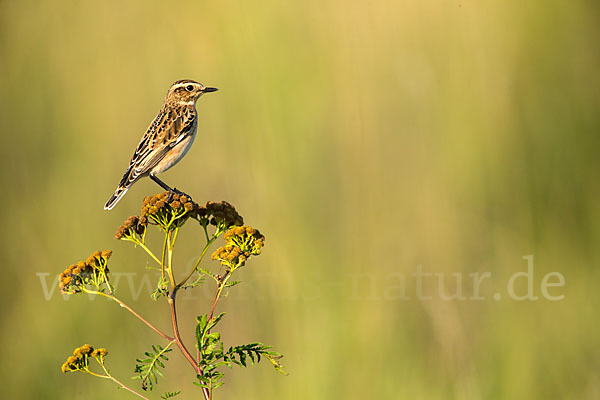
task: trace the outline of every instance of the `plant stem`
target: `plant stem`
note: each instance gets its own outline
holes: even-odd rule
[[[196,262],[193,268],[185,278],[178,284],[177,289],[181,288],[190,278],[193,274],[195,272],[196,272],[199,265],[206,253],[208,249],[217,238],[217,236],[213,236],[212,238],[208,239],[206,244],[204,247],[200,256]]]
[[[142,317],[130,307],[119,299],[111,295],[110,298],[111,298],[119,303],[120,305],[126,309],[152,329],[166,340],[173,341],[174,339],[161,331],[145,319]]]
[[[212,305],[208,316],[207,321],[211,320],[218,301],[222,292],[224,286],[227,281],[231,275],[229,271],[226,274],[221,280],[218,284],[216,290]],[[201,352],[199,348],[197,350],[197,358],[198,362],[200,362],[201,356]]]
[[[209,239],[207,228],[206,225],[202,225],[205,235],[207,241],[208,243]]]
[[[169,303],[171,312],[172,322],[175,340],[180,350],[191,365],[194,369],[197,375],[202,375],[202,370],[197,363],[182,341],[179,333],[177,317],[175,300],[176,296],[176,290],[168,298]],[[203,394],[206,400],[210,400],[210,394],[207,388],[202,388]]]
[[[165,276],[165,261],[167,245],[168,236],[168,232],[165,233],[165,238],[164,240],[162,253],[161,270],[162,279],[164,280]]]
[[[137,392],[124,384],[123,383],[112,376],[110,376],[108,377],[116,383],[119,384],[122,388],[127,390],[133,394],[141,398],[146,400],[150,400],[150,399]]]
[[[232,271],[228,271],[218,283],[213,302],[208,316],[207,321],[211,320],[215,310],[217,304],[220,298],[223,289],[226,283],[231,276]],[[206,391],[208,392],[208,398],[206,392],[205,395],[206,400],[212,400],[212,386],[211,389]],[[197,350],[197,358],[199,363],[201,359],[201,351],[199,347]],[[209,329],[206,333],[208,334],[210,331]],[[207,388],[202,388],[205,389]]]
[[[91,294],[97,294],[108,298],[116,302],[131,313],[165,339],[171,341],[175,339],[167,335],[157,328],[144,318],[141,316],[129,306],[121,300],[114,295],[96,291],[92,291],[84,289],[85,292]]]
[[[167,237],[167,265],[166,270],[168,274],[171,286],[173,288],[173,292],[176,290],[174,290],[176,286],[176,285],[172,268],[172,255],[174,242],[171,242],[171,231],[170,231],[166,233]]]
[[[105,376],[94,374],[93,375],[110,379],[125,389],[139,397],[147,400],[151,400],[150,399],[137,392],[124,384],[120,381],[113,377],[107,370],[103,364],[99,360],[98,362],[107,375]],[[91,373],[92,372],[88,370],[88,372],[90,372]]]
[[[133,243],[135,243],[137,244],[145,250],[159,265],[162,265],[161,261],[157,258],[154,254],[144,243],[140,241],[137,241]]]
[[[172,242],[169,232],[167,232],[166,242],[167,246],[167,266],[166,270],[169,276],[172,290],[168,297],[168,302],[170,307],[174,338],[177,345],[184,356],[193,367],[197,375],[202,375],[202,370],[182,341],[179,331],[176,308],[176,298],[177,292],[180,286],[176,284],[172,268],[172,254],[174,243],[174,239]],[[202,388],[202,390],[205,400],[210,400],[210,393],[206,388]]]
[[[209,320],[213,317],[214,311],[222,293],[224,287],[227,282],[231,276],[231,271],[227,271],[219,283],[217,287],[214,299],[209,313],[208,320]]]
[[[176,315],[175,297],[170,296],[168,301],[170,306],[173,328],[176,343],[186,358],[194,368],[197,373],[200,374],[201,370],[183,343],[181,339],[178,327],[177,314]]]

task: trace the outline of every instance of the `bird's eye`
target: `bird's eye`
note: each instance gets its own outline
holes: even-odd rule
[[[189,92],[192,92],[194,90],[194,86],[193,85],[189,85],[184,88]]]

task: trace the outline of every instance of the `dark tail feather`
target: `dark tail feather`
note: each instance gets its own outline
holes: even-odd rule
[[[127,192],[128,188],[126,188],[119,186],[115,192],[107,202],[104,207],[105,210],[111,210],[116,204],[125,194]]]

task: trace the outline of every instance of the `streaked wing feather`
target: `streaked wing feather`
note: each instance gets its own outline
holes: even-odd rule
[[[151,124],[136,149],[125,174],[122,179],[120,185],[127,188],[143,175],[147,173],[178,143],[190,134],[195,116],[195,109],[187,107],[180,109],[163,109],[157,116]]]

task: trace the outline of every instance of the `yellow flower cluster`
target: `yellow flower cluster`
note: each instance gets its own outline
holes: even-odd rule
[[[212,254],[212,259],[217,261],[233,270],[244,265],[249,257],[259,255],[264,244],[265,237],[257,230],[248,226],[239,226],[229,230],[223,235],[226,241],[226,245],[219,248]]]
[[[106,349],[103,348],[95,349],[89,344],[85,344],[82,346],[77,348],[73,351],[73,355],[68,358],[62,365],[61,369],[63,373],[72,372],[83,370],[87,369],[88,365],[88,358],[91,357],[98,359],[102,362],[102,359],[107,356],[108,353]]]
[[[88,257],[86,261],[81,261],[66,268],[59,276],[59,288],[63,293],[72,294],[80,292],[85,284],[93,284],[99,287],[103,283],[107,283],[109,270],[107,263],[112,254],[112,250],[105,250],[101,252],[97,251]]]

